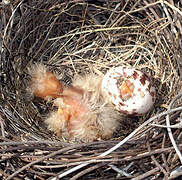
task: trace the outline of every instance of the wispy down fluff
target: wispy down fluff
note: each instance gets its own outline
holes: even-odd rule
[[[102,139],[106,139],[111,138],[119,125],[119,122],[122,118],[120,114],[114,110],[112,106],[107,103],[102,95],[101,88],[102,76],[91,74],[83,76],[75,76],[75,77],[71,86],[65,87],[62,83],[58,81],[55,75],[47,70],[44,65],[38,65],[33,68],[32,77],[31,81],[30,86],[34,95],[40,97],[44,99],[48,99],[50,97],[54,99],[54,104],[57,108],[57,111],[51,112],[45,120],[45,122],[50,130],[54,132],[58,137],[73,141],[83,141],[87,142]]]

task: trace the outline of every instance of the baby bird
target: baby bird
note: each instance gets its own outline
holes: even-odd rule
[[[47,71],[45,67],[43,65],[39,64],[32,67],[30,71],[30,75],[32,76],[32,79],[30,83],[30,88],[34,95],[43,99],[47,100],[50,98],[58,98],[63,91],[63,89],[62,85],[58,80],[56,76],[51,72]]]
[[[31,77],[30,88],[32,92],[35,96],[39,97],[45,100],[53,99],[53,104],[57,107],[57,111],[50,112],[47,118],[45,118],[45,122],[48,128],[55,133],[59,138],[66,139],[69,141],[73,141],[90,142],[102,139],[106,139],[111,138],[119,125],[119,122],[122,118],[119,112],[115,111],[112,105],[107,103],[102,95],[101,89],[102,75],[97,75],[91,74],[83,76],[78,75],[74,77],[73,82],[70,86],[66,86],[61,82],[58,79],[55,74],[47,70],[44,65],[39,64],[39,65],[34,66],[30,72]]]

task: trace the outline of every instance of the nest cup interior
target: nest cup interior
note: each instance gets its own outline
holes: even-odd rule
[[[26,179],[45,179],[59,177],[78,179],[79,178],[89,179],[100,178],[109,179],[124,178],[153,179],[180,177],[179,173],[174,173],[174,169],[179,167],[182,161],[181,150],[182,145],[180,125],[181,111],[181,58],[182,6],[181,2],[171,1],[117,1],[82,1],[74,2],[33,0],[29,1],[2,1],[0,5],[0,48],[1,52],[0,71],[0,150],[1,157],[0,176],[4,179]],[[59,139],[55,134],[48,130],[43,120],[49,112],[56,110],[51,101],[46,101],[32,96],[28,88],[30,80],[29,70],[35,63],[42,63],[66,85],[70,85],[76,75],[95,74],[105,74],[110,68],[119,66],[134,67],[148,75],[151,79],[156,90],[156,99],[153,110],[142,116],[136,117],[127,116],[122,122],[119,129],[115,133],[114,137],[108,140],[85,143],[74,143]],[[80,165],[79,169],[75,173],[74,168]],[[86,160],[87,165],[82,166]],[[91,160],[95,163],[87,162]]]

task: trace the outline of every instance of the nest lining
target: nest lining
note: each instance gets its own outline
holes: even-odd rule
[[[180,124],[181,110],[181,51],[181,34],[182,30],[181,23],[181,3],[172,0],[168,1],[99,1],[71,1],[67,2],[61,1],[21,1],[17,0],[6,5],[1,2],[0,30],[1,68],[0,77],[1,81],[0,88],[1,93],[0,100],[0,131],[0,144],[1,158],[0,173],[3,179],[21,178],[38,179],[53,179],[57,176],[67,179],[77,179],[81,178],[90,179],[103,179],[110,178],[129,179],[133,178],[137,179],[152,178],[160,179],[165,178],[171,179],[180,176],[181,173],[170,176],[175,167],[179,166],[182,160],[180,152],[182,147],[181,140]],[[126,119],[116,137],[110,140],[83,144],[73,144],[58,140],[56,136],[47,130],[42,121],[43,116],[50,111],[52,105],[29,96],[26,89],[29,81],[28,68],[34,63],[41,63],[48,65],[51,70],[56,72],[65,83],[69,83],[76,74],[95,73],[105,73],[109,67],[121,65],[132,66],[145,72],[152,78],[157,90],[157,99],[153,111],[142,117],[133,119]],[[176,124],[177,128],[165,128]]]

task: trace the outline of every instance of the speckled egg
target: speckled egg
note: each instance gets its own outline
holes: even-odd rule
[[[138,116],[143,114],[149,111],[153,107],[155,100],[156,94],[155,89],[147,75],[140,71],[134,68],[119,66],[120,67],[116,67],[112,68],[107,72],[102,81],[102,92],[106,99],[114,105],[115,109],[125,114]]]

